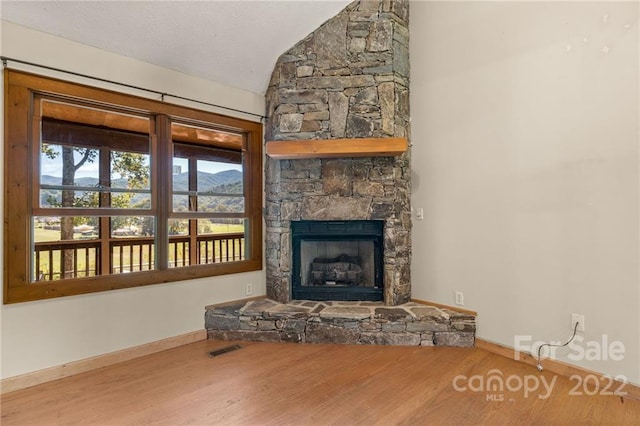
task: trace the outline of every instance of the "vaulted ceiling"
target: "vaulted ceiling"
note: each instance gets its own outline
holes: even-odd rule
[[[351,1],[341,0],[265,0],[144,1],[20,1],[2,0],[0,4],[1,19],[57,36],[198,77],[257,93],[264,93],[276,59],[285,51],[344,8]]]

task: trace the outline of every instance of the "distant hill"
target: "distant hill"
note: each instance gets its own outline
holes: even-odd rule
[[[85,177],[81,177],[75,179],[76,186],[84,186],[86,187],[97,186],[98,182],[98,178]],[[57,177],[48,175],[41,175],[41,184],[50,185],[61,185],[62,181],[61,177]],[[113,187],[122,188],[127,188],[127,181],[123,179],[119,179],[113,182]]]
[[[215,188],[231,184],[235,184],[236,188],[238,183],[242,184],[243,176],[241,171],[235,170],[228,170],[216,173],[198,172],[198,185],[201,191],[216,192]],[[184,191],[188,190],[188,173],[182,173],[174,176],[173,181],[174,190],[179,191]],[[77,186],[85,186],[87,187],[98,185],[98,179],[89,177],[82,177],[74,179]],[[48,175],[42,175],[41,179],[41,183],[47,185],[61,185],[61,177],[57,177]],[[127,182],[123,178],[115,181],[113,186],[119,188],[127,188]]]
[[[229,170],[216,173],[198,172],[198,176],[199,190],[203,192],[234,194],[241,194],[243,191],[243,173],[237,170]],[[238,198],[220,197],[206,197],[210,207],[219,206],[222,211],[240,211],[243,209],[237,204],[242,200]],[[45,189],[41,191],[41,202],[44,207],[50,204],[50,200],[55,200],[60,203],[61,191]],[[182,173],[174,176],[173,186],[176,191],[188,191],[188,173]],[[91,187],[98,185],[98,179],[89,177],[75,178],[75,183],[78,186]],[[57,177],[48,175],[41,175],[41,183],[45,185],[61,185],[61,177]],[[113,187],[120,188],[127,188],[127,180],[121,179],[113,182]],[[138,201],[136,197],[131,201],[134,203]],[[83,196],[78,191],[77,196]]]
[[[198,187],[200,191],[213,192],[231,192],[229,191],[217,191],[216,188],[230,184],[242,183],[243,176],[241,171],[235,170],[228,170],[213,174],[204,172],[198,172]],[[188,173],[185,172],[178,175],[173,175],[173,189],[176,191],[188,191]]]

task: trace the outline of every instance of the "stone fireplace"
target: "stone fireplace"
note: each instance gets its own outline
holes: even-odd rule
[[[319,343],[443,346],[474,346],[475,316],[469,313],[411,302],[410,260],[411,256],[410,148],[395,156],[380,156],[371,150],[362,159],[343,155],[325,158],[327,152],[336,154],[336,147],[370,138],[410,138],[409,107],[408,0],[375,0],[355,2],[278,58],[267,93],[266,153],[265,184],[265,198],[267,299],[234,302],[206,308],[205,321],[209,339]],[[292,146],[312,158],[292,159],[279,155]],[[384,303],[367,300],[375,292]],[[382,147],[385,155],[396,151]]]
[[[266,141],[315,140],[399,137],[410,139],[409,108],[409,73],[408,32],[409,1],[376,0],[355,2],[278,58],[266,95],[267,106]],[[294,241],[291,232],[299,221],[377,221],[382,224],[380,237],[383,249],[378,286],[381,299],[389,306],[408,302],[411,296],[410,259],[411,255],[410,150],[398,156],[353,158],[321,158],[278,160],[267,157],[265,169],[266,274],[267,278],[267,298],[283,303],[305,296],[294,297],[294,278],[301,272],[293,261]],[[324,266],[316,265],[315,275],[323,278],[325,290],[339,282],[349,287],[348,270],[353,280],[359,267],[341,264],[335,280],[322,274]],[[355,257],[356,247],[347,245],[344,253],[329,251],[316,257],[327,263],[340,263],[340,256]],[[313,276],[313,271],[305,270],[305,276]],[[376,287],[375,278],[370,288]]]

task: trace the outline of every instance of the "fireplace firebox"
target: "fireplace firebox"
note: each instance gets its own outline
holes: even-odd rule
[[[376,220],[355,220],[351,221],[291,221],[292,255],[292,298],[298,300],[338,300],[383,301],[383,234],[384,222]]]

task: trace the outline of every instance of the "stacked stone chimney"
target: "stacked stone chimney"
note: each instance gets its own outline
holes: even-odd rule
[[[284,54],[278,59],[266,94],[267,102],[266,140],[272,141],[356,138],[410,137],[409,110],[409,2],[405,0],[377,0],[354,2]],[[411,255],[410,148],[404,155],[392,157],[274,160],[267,157],[265,170],[266,200],[266,252],[267,296],[283,304],[291,300],[291,251],[290,222],[297,220],[384,220],[384,302],[390,306],[407,302],[411,295],[410,259]]]

